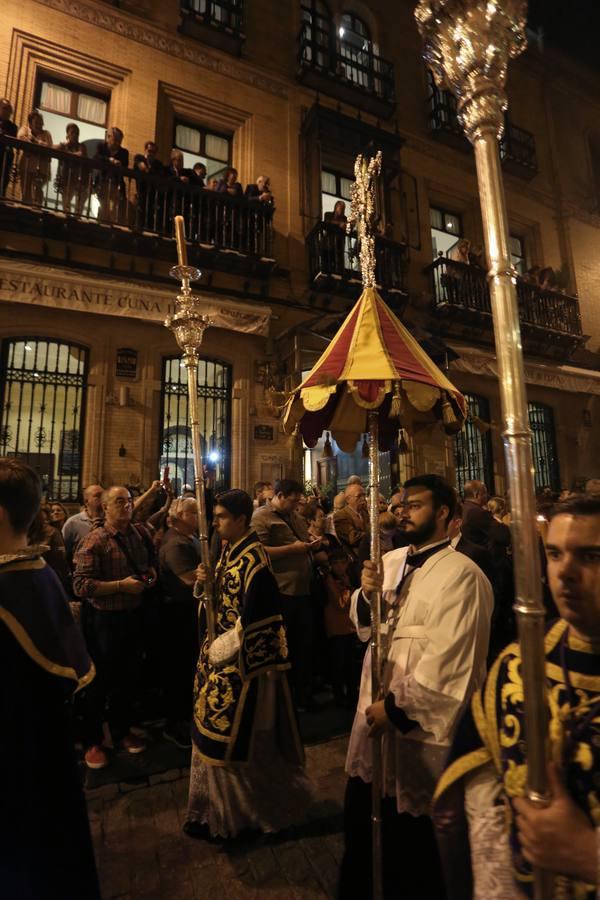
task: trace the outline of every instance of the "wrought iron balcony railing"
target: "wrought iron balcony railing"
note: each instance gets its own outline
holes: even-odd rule
[[[389,116],[395,105],[395,80],[393,64],[367,49],[350,51],[336,35],[333,26],[326,29],[310,22],[304,22],[299,34],[298,45],[298,56],[299,78],[315,87],[363,108],[369,108],[368,104],[360,103],[360,97],[371,98],[375,104],[373,110],[380,110],[382,115]]]
[[[456,99],[451,92],[442,90],[436,86],[430,72],[428,78],[428,120],[431,131],[453,146],[463,149],[469,149],[469,143],[458,120]],[[530,178],[537,174],[538,169],[534,134],[514,125],[507,116],[505,120],[504,132],[499,144],[500,155],[503,167],[507,172],[526,178]]]
[[[309,258],[309,271],[310,279],[314,286],[326,290],[341,288],[350,289],[350,292],[359,292],[362,284],[358,255],[357,238],[355,234],[348,234],[339,226],[321,221],[315,225],[306,239]],[[376,240],[376,279],[378,288],[388,295],[404,295],[408,257],[407,246],[379,236]]]
[[[440,257],[425,270],[430,274],[434,306],[436,313],[444,315],[448,324],[447,330],[458,331],[465,325],[474,327],[476,332],[482,333],[482,327],[492,328],[491,302],[486,273],[480,268]],[[584,341],[578,299],[556,291],[546,290],[517,276],[517,291],[520,319],[524,335],[529,341],[536,339],[539,343],[538,351],[544,352],[544,344],[548,343],[564,348],[570,345],[574,347]]]
[[[121,232],[167,238],[173,238],[173,221],[176,214],[185,216],[187,238],[206,251],[222,251],[272,262],[272,207],[258,201],[249,201],[180,181],[167,175],[148,175],[136,170],[122,168],[104,160],[88,159],[40,145],[8,138],[0,138],[0,221],[3,228],[19,227],[14,213],[15,207],[28,210],[35,214],[50,215],[59,220],[58,234],[77,233],[83,241],[82,226],[91,241],[91,227],[116,226]]]

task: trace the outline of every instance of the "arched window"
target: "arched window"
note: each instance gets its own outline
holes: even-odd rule
[[[0,369],[0,455],[19,457],[31,465],[39,474],[49,498],[64,501],[76,501],[81,489],[81,472],[83,441],[83,422],[88,364],[88,350],[82,346],[46,338],[29,337],[5,340],[2,345]]]
[[[532,451],[535,474],[534,478],[536,490],[547,487],[557,491],[560,487],[560,477],[554,423],[553,409],[548,405],[536,402],[528,402],[529,423],[532,433]]]
[[[331,69],[331,18],[329,10],[324,0],[305,0],[301,7],[302,23],[302,37],[301,58],[304,62],[324,71]]]
[[[211,485],[216,491],[227,489],[230,483],[231,455],[231,367],[225,363],[201,358],[198,364],[198,392],[203,462],[212,474]],[[159,466],[161,474],[168,465],[174,488],[178,494],[184,484],[194,485],[194,469],[188,406],[187,370],[180,357],[168,357],[163,360],[161,429],[160,437]]]
[[[341,74],[356,85],[371,91],[374,87],[373,47],[369,28],[361,19],[350,13],[344,13],[341,18],[338,30],[339,48],[341,60]]]
[[[493,464],[492,449],[490,431],[486,426],[490,419],[489,400],[485,397],[470,393],[465,393],[469,414],[462,430],[456,435],[454,448],[456,471],[456,487],[461,494],[465,483],[472,480],[476,480],[484,482],[491,493],[494,489]]]

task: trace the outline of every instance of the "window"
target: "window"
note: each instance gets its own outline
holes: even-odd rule
[[[597,213],[600,211],[600,137],[591,137],[589,141],[590,159],[591,165],[592,183],[590,193],[594,193],[593,211]]]
[[[351,187],[354,182],[354,178],[349,178],[337,172],[329,170],[322,170],[321,175],[322,201],[322,215],[333,210],[336,203],[341,200],[346,204],[346,215],[350,213]]]
[[[461,432],[456,435],[454,448],[456,471],[456,487],[462,493],[465,483],[472,480],[477,480],[485,483],[489,491],[493,492],[494,484],[492,448],[490,430],[484,430],[484,426],[479,424],[478,419],[483,423],[489,423],[490,419],[489,401],[485,397],[469,393],[465,393],[469,414]]]
[[[56,144],[66,140],[66,125],[72,121],[79,126],[81,142],[86,144],[89,158],[94,156],[98,142],[104,140],[107,121],[109,98],[95,93],[90,89],[85,89],[50,80],[42,80],[39,85],[38,107],[43,114],[45,127],[51,134]]]
[[[216,491],[228,489],[230,480],[231,438],[231,366],[212,360],[200,360],[198,366],[199,417],[201,432],[201,445],[203,462],[212,474],[211,485]],[[168,357],[163,362],[162,391],[162,418],[159,456],[161,473],[168,464],[176,493],[180,493],[182,485],[194,483],[194,469],[188,406],[187,370],[180,357]]]
[[[509,237],[509,245],[511,256],[511,261],[518,274],[522,275],[526,274],[527,268],[525,248],[525,244],[523,239],[517,236],[511,234]]]
[[[560,477],[556,446],[553,411],[550,406],[535,402],[528,402],[529,423],[532,433],[532,449],[534,469],[534,481],[536,490],[548,487],[554,490],[560,490]]]
[[[76,501],[81,489],[81,459],[83,440],[83,421],[89,352],[81,346],[43,338],[20,338],[5,341],[2,346],[0,369],[1,398],[0,419],[0,455],[19,457],[31,465],[39,474],[50,498],[63,501]]]
[[[356,85],[370,91],[373,87],[373,51],[370,33],[366,24],[356,16],[346,13],[341,18],[338,31],[341,63],[341,74]]]
[[[88,159],[96,155],[97,145],[104,140],[107,124],[109,98],[93,93],[91,89],[85,89],[51,80],[42,80],[39,85],[38,96],[38,107],[43,115],[45,129],[49,131],[55,144],[66,141],[66,125],[74,122],[79,128],[79,141],[85,145]],[[60,207],[66,212],[73,211],[73,198],[68,208],[63,194],[61,204],[57,187],[58,161],[53,159],[51,165],[51,175],[47,185],[45,205]],[[98,197],[87,190],[84,204],[86,216],[94,217],[98,216],[99,206]]]
[[[323,0],[312,0],[312,2],[307,2],[302,6],[301,11],[303,25],[302,52],[302,60],[324,70],[328,69],[330,65],[331,29],[331,19],[329,11]]]
[[[427,68],[427,100],[429,111],[429,123],[434,131],[442,130],[454,132],[462,136],[464,133],[457,117],[457,102],[451,91],[443,90],[436,85],[433,73]]]
[[[460,216],[438,207],[430,207],[430,220],[432,240],[433,256],[434,260],[441,255],[447,256],[449,252],[452,248],[462,236],[462,222]]]
[[[175,122],[174,147],[183,151],[184,161],[184,166],[191,169],[198,161],[207,167],[207,177],[219,177],[225,168],[230,165],[231,155],[231,140],[229,136],[220,135],[197,126],[182,122]]]
[[[186,0],[182,5],[196,13],[197,16],[203,18],[207,24],[213,27],[238,32],[243,31],[243,0]]]

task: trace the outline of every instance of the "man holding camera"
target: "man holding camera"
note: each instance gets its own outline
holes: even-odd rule
[[[144,742],[132,733],[133,710],[142,657],[142,609],[143,593],[156,582],[155,558],[152,541],[144,526],[131,524],[132,498],[126,487],[114,486],[104,492],[102,502],[105,517],[103,525],[92,530],[79,546],[75,555],[73,583],[75,594],[84,601],[82,622],[89,652],[96,666],[97,676],[87,693],[86,714],[86,763],[89,768],[98,769],[106,766],[110,760],[102,746],[104,709],[108,704],[108,720],[114,745],[120,740],[128,753],[140,753],[146,748]]]

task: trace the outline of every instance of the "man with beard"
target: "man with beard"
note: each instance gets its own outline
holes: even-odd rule
[[[371,703],[371,651],[365,655],[359,700],[349,745],[346,766],[348,778],[345,802],[345,853],[342,864],[339,898],[370,897],[372,880],[370,818],[373,738],[382,741],[383,773],[383,879],[385,899],[401,895],[406,900],[443,900],[445,894],[430,812],[434,789],[457,723],[474,690],[483,683],[493,601],[491,586],[477,565],[451,547],[446,530],[455,510],[456,496],[452,486],[436,475],[424,475],[405,481],[400,524],[412,543],[383,555],[381,568],[369,560],[364,563],[360,589],[353,594],[351,612],[360,639],[367,642],[371,635],[369,598],[374,590],[382,590],[382,629],[383,699]]]

